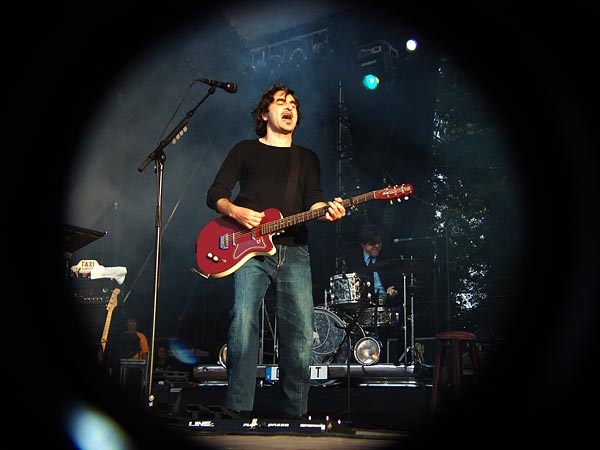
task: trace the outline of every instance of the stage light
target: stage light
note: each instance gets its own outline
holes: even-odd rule
[[[293,50],[290,56],[289,60],[292,65],[295,69],[300,69],[308,59],[306,53],[306,51],[299,47]]]
[[[406,42],[405,46],[407,51],[410,52],[412,52],[416,50],[418,46],[418,44],[416,40],[414,39],[408,39]]]
[[[333,51],[329,45],[329,31],[326,27],[311,33],[299,35],[292,38],[270,43],[250,50],[250,67],[255,68],[254,72],[249,72],[256,78],[267,78],[280,80],[282,76],[286,77],[289,73],[303,73],[306,65],[316,59],[323,61],[330,57]]]
[[[301,69],[305,65],[308,60],[309,49],[312,49],[312,46],[307,39],[296,39],[292,41],[291,40],[288,54],[289,56],[289,62],[293,69]]]
[[[218,362],[221,366],[225,368],[226,367],[227,351],[227,344],[224,344],[221,348],[219,352],[218,358]]]
[[[381,83],[385,87],[389,88],[393,85],[395,80],[398,61],[398,51],[388,42],[383,40],[372,42],[356,47],[356,57],[357,63],[356,67],[358,78],[367,91],[374,91]]]
[[[371,365],[376,363],[379,361],[381,353],[381,345],[377,339],[373,337],[367,336],[360,339],[355,345],[354,350],[354,354],[355,360],[359,363],[363,365]]]
[[[362,81],[363,86],[368,90],[372,90],[376,89],[380,82],[380,81],[378,77],[372,74],[368,74],[363,76]]]

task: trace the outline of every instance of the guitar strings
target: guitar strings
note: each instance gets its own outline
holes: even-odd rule
[[[230,234],[233,240],[245,237],[248,234],[252,234],[253,230],[260,229],[260,235],[268,234],[267,232],[269,227],[273,227],[277,223],[281,223],[285,225],[280,229],[288,228],[286,227],[296,224],[298,218],[302,218],[301,222],[305,221],[304,216],[313,216],[309,218],[321,217],[327,213],[328,205],[317,209],[301,212],[285,218],[263,224],[249,230],[241,230]],[[374,197],[375,192],[370,192],[358,196],[348,200],[344,200],[344,203],[349,203],[350,208],[354,204],[358,204],[368,200],[372,197]],[[382,190],[382,192],[388,192],[388,195],[392,194],[397,195],[397,186]],[[401,190],[404,191],[404,184]],[[279,227],[272,232],[279,230]],[[224,235],[229,237],[229,234]]]

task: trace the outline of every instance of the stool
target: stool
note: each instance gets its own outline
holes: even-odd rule
[[[448,375],[448,379],[456,395],[460,396],[462,390],[463,372],[462,355],[468,352],[472,366],[475,375],[479,375],[480,369],[480,360],[477,335],[464,331],[445,331],[437,334],[436,339],[435,355],[432,388],[431,409],[434,413],[438,408],[443,388],[442,372],[445,361],[447,363]]]

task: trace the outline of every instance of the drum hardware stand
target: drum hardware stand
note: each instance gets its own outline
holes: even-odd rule
[[[407,367],[407,357],[408,359],[407,350],[407,324],[406,301],[406,274],[402,273],[403,283],[403,303],[402,301],[403,309],[403,323],[402,327],[403,331],[403,340],[404,350],[398,360],[399,364],[404,360],[404,366]],[[400,349],[400,337],[398,337],[397,344],[399,351]]]
[[[411,361],[411,365],[415,365],[415,341],[414,318],[414,291],[412,291],[410,295],[410,314],[411,334],[410,349]],[[411,274],[411,285],[415,284],[414,283],[413,274]]]
[[[407,313],[407,293],[406,280],[407,276],[405,273],[402,274],[403,282],[403,339],[404,351],[399,358],[399,364],[402,360],[405,367],[413,364],[412,357],[412,349],[414,345],[414,323],[412,315],[412,295],[411,298],[411,318],[410,316],[411,324],[411,342],[410,346],[408,342],[407,329],[407,322],[408,318]],[[400,338],[398,341],[398,347],[400,347]],[[409,354],[410,353],[411,360],[409,364]]]
[[[414,292],[411,292],[410,297],[410,315],[407,319],[406,286],[406,274],[403,274],[403,292],[404,298],[403,302],[404,316],[404,340],[406,349],[399,359],[400,362],[404,358],[404,366],[414,366],[418,362],[422,362],[422,356],[415,346],[414,314]],[[410,320],[410,326],[411,330],[410,337],[410,345],[407,345],[407,320]],[[414,275],[411,273],[411,286],[414,285]]]

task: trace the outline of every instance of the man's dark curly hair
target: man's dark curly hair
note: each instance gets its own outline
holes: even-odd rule
[[[296,103],[297,117],[297,126],[299,125],[301,120],[299,100],[293,89],[283,84],[274,84],[261,93],[259,102],[252,112],[252,116],[255,122],[255,132],[260,137],[264,137],[266,134],[266,122],[262,119],[262,114],[268,112],[269,105],[274,101],[274,94],[279,91],[284,91],[288,95],[292,95]]]
[[[371,224],[366,224],[360,229],[359,236],[359,242],[362,244],[371,244],[382,243],[383,239],[383,233],[375,226]]]

